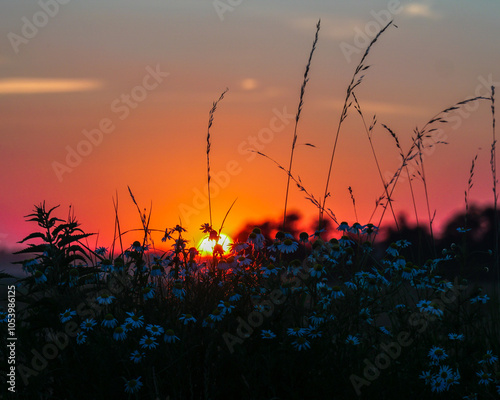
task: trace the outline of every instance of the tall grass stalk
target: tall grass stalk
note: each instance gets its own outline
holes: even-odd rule
[[[387,189],[387,185],[383,177],[378,159],[373,144],[372,137],[372,133],[377,121],[375,114],[369,127],[368,128],[363,114],[355,93],[353,91],[353,97],[355,104],[354,106],[361,118],[368,138],[377,169],[387,197],[389,196]],[[399,228],[396,216],[391,202],[389,202],[389,205],[394,218],[395,224],[399,232]]]
[[[389,26],[393,24],[393,19],[388,24],[383,27],[373,39],[365,51],[359,63],[356,68],[349,85],[348,85],[342,111],[339,120],[336,131],[334,143],[331,157],[326,181],[325,190],[322,201],[323,203],[320,209],[318,230],[321,230],[322,220],[327,198],[330,194],[328,190],[330,181],[334,158],[342,125],[348,114],[348,111],[352,103],[350,100],[353,93],[354,89],[360,85],[365,75],[360,75],[360,73],[368,69],[371,66],[363,64],[365,61],[372,47]]]
[[[497,185],[498,181],[496,171],[496,129],[495,106],[495,86],[491,86],[491,102],[492,124],[492,140],[490,164],[491,168],[493,181],[494,207],[494,226],[495,236],[494,234],[495,242],[495,265],[497,273],[497,282],[499,294],[500,297],[500,253],[499,242],[500,226],[498,216],[498,200]]]
[[[292,166],[294,151],[296,145],[297,137],[297,129],[299,120],[303,105],[303,100],[307,83],[309,79],[309,73],[310,67],[312,60],[313,55],[315,51],[318,39],[320,27],[320,19],[316,26],[316,31],[315,36],[312,47],[306,67],[303,82],[301,87],[300,96],[298,107],[295,119],[295,124],[289,164],[286,190],[284,207],[283,226],[283,231],[287,231],[286,230],[287,204],[289,191],[290,179],[290,175],[292,170]]]
[[[229,90],[227,88],[220,96],[218,100],[213,102],[213,106],[209,112],[209,118],[207,132],[207,146],[206,150],[207,162],[207,182],[208,186],[207,186],[209,206],[209,212],[210,226],[212,226],[212,213],[211,204],[210,183],[211,179],[210,170],[210,158],[211,144],[210,137],[211,139],[210,133],[210,129],[213,125],[214,115],[217,108],[218,103],[223,99],[225,94]]]

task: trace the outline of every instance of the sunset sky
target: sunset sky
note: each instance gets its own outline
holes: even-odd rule
[[[322,24],[305,94],[292,173],[300,177],[305,187],[318,198],[323,195],[336,129],[348,84],[367,44],[391,14],[397,27],[389,27],[372,49],[365,64],[371,65],[356,93],[368,123],[377,114],[373,141],[384,176],[391,176],[399,166],[399,155],[391,137],[380,125],[385,124],[398,134],[404,150],[408,149],[413,128],[424,126],[437,112],[475,95],[490,96],[490,85],[500,86],[500,3],[496,0],[384,1],[278,0],[170,0],[0,1],[0,6],[0,247],[11,248],[37,226],[23,221],[35,205],[45,200],[48,206],[61,205],[57,217],[66,218],[70,204],[85,231],[99,233],[99,246],[110,246],[114,227],[113,197],[118,196],[120,221],[123,230],[140,227],[140,220],[126,188],[130,186],[141,208],[153,206],[151,227],[162,230],[180,223],[188,230],[186,238],[198,241],[202,236],[198,226],[210,220],[206,195],[206,141],[208,114],[214,100],[229,87],[217,110],[211,132],[212,203],[214,228],[218,228],[231,204],[237,199],[227,218],[225,231],[231,235],[249,220],[258,221],[282,216],[287,176],[270,161],[247,151],[253,147],[284,165],[288,163],[299,94],[318,19]],[[437,146],[425,159],[431,209],[436,211],[436,225],[463,208],[471,161],[478,154],[470,202],[485,205],[493,202],[490,156],[492,137],[490,102],[483,101],[451,116],[439,136],[449,144]],[[348,187],[352,186],[360,224],[368,222],[376,199],[384,192],[362,122],[352,108],[339,136],[330,185],[331,197],[327,204],[341,221],[356,222]],[[308,224],[318,212],[295,187],[290,188],[289,210],[300,210]],[[394,210],[412,215],[408,181],[401,181],[394,194]],[[427,219],[422,182],[413,181],[420,218]],[[129,243],[141,237],[130,233],[123,241]],[[384,222],[392,222],[388,213]],[[160,245],[160,233],[154,239]]]

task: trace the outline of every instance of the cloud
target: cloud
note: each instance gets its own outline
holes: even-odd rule
[[[419,17],[431,19],[439,19],[440,15],[436,12],[432,10],[430,4],[426,3],[419,3],[413,2],[415,3],[410,3],[404,6],[403,14],[410,17]]]
[[[0,79],[0,95],[13,94],[31,94],[54,93],[78,92],[95,90],[102,87],[102,82],[96,80],[82,79],[69,79],[47,78],[9,78],[5,79]]]

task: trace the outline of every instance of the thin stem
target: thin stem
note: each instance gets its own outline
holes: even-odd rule
[[[311,63],[314,52],[316,48],[320,27],[320,20],[319,20],[316,27],[316,32],[312,47],[306,67],[304,75],[304,79],[301,88],[300,96],[295,122],[294,132],[291,150],[288,172],[286,191],[285,198],[284,208],[283,227],[283,231],[286,231],[287,203],[288,199],[290,180],[290,175],[292,170],[292,166],[294,151],[296,145],[297,137],[297,129],[303,104],[303,98],[305,93],[305,89],[308,81],[309,80],[308,76]]]

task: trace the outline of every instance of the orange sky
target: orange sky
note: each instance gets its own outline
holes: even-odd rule
[[[35,227],[23,221],[35,203],[61,204],[59,216],[65,217],[70,203],[86,231],[100,233],[99,245],[110,246],[114,224],[113,197],[118,194],[122,229],[138,228],[140,222],[126,189],[129,185],[142,208],[152,206],[152,228],[164,229],[182,222],[193,240],[202,238],[198,227],[209,220],[208,206],[202,196],[206,183],[206,134],[209,110],[226,86],[229,90],[216,112],[211,134],[212,202],[214,226],[218,228],[231,203],[238,198],[225,223],[229,235],[249,220],[281,217],[287,176],[267,160],[246,151],[253,146],[285,165],[288,160],[303,73],[319,17],[322,23],[317,49],[312,62],[299,128],[293,171],[317,198],[323,194],[335,132],[347,85],[364,48],[362,35],[371,38],[386,16],[392,14],[398,29],[391,27],[376,43],[366,62],[371,66],[356,93],[368,121],[376,113],[378,122],[373,138],[383,173],[391,175],[398,166],[398,154],[389,135],[379,125],[388,124],[399,136],[405,151],[409,146],[411,132],[446,107],[476,94],[489,95],[488,86],[500,83],[500,4],[495,1],[284,1],[270,2],[261,0],[231,1],[137,1],[76,2],[49,0],[38,2],[3,2],[0,6],[0,185],[0,246],[11,247]],[[436,224],[463,207],[471,160],[478,154],[471,202],[482,204],[492,203],[492,180],[489,165],[492,136],[489,103],[483,102],[478,107],[456,114],[441,134],[449,144],[437,147],[425,160],[431,208],[436,210]],[[330,184],[331,198],[328,203],[340,220],[355,221],[348,185],[354,190],[360,223],[366,223],[382,187],[361,122],[353,108],[341,131]],[[299,210],[306,218],[314,218],[318,211],[292,186],[288,209]],[[408,183],[401,182],[394,194],[396,212],[411,211]],[[425,219],[426,212],[421,181],[414,182],[420,218]],[[128,242],[138,239],[131,233]]]

